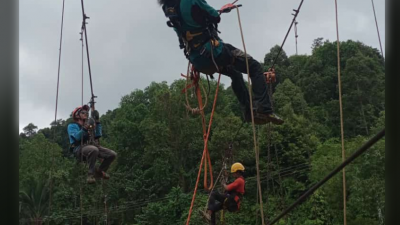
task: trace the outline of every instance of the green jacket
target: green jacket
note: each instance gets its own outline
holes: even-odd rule
[[[207,21],[211,23],[220,23],[220,18],[219,13],[213,8],[204,0],[181,0],[180,5],[180,11],[182,20],[181,25],[183,32],[189,31],[193,32],[202,28],[206,29],[207,25]],[[200,54],[200,50],[191,50],[189,57],[190,62],[198,69],[205,68],[209,67],[214,65],[211,59]],[[219,46],[214,47],[213,54],[214,58],[218,57],[222,51],[223,45],[224,45],[221,39],[217,38],[220,43]],[[207,51],[211,52],[211,47],[210,42],[206,42],[203,46],[205,47]],[[175,30],[179,36],[179,32],[175,29]]]

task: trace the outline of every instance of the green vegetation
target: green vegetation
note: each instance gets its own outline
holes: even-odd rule
[[[111,179],[102,186],[100,181],[94,186],[85,185],[84,165],[80,165],[72,158],[65,157],[68,146],[67,126],[71,119],[57,121],[48,128],[37,130],[34,124],[29,124],[20,135],[20,162],[19,166],[20,206],[20,224],[80,224],[81,216],[80,201],[83,206],[84,224],[104,224],[106,218],[110,224],[170,225],[184,224],[190,204],[203,148],[201,120],[199,116],[188,113],[184,107],[185,97],[181,92],[185,85],[185,80],[178,80],[169,85],[165,82],[150,84],[145,90],[136,90],[122,98],[119,107],[102,115],[103,132],[102,145],[115,150],[119,154],[109,171]],[[287,57],[284,52],[277,62],[277,81],[274,85],[274,104],[277,114],[285,119],[283,126],[274,126],[271,134],[270,163],[268,163],[268,126],[257,127],[260,147],[260,165],[265,215],[270,220],[341,162],[340,120],[338,96],[336,42],[324,41],[319,37],[312,46],[312,55],[298,55]],[[350,40],[341,43],[341,58],[345,145],[348,156],[383,127],[385,122],[385,73],[384,60],[377,49]],[[384,139],[346,168],[347,178],[347,219],[349,225],[384,224],[385,198],[384,178],[385,144]],[[342,176],[338,174],[279,223],[296,225],[343,224]],[[261,224],[258,212],[256,174],[251,124],[245,124],[238,134],[233,146],[234,160],[242,162],[246,168],[246,191],[240,212],[225,214],[225,224]],[[209,145],[215,178],[222,167],[221,157],[242,122],[239,104],[230,87],[226,88],[221,84]],[[203,224],[197,211],[204,208],[207,200],[207,194],[200,186],[191,220],[192,225]],[[266,54],[263,64],[266,70],[280,47],[276,46]],[[207,119],[210,115],[212,104],[208,104],[205,110]],[[212,80],[210,97],[215,93],[216,82]],[[107,219],[104,210],[105,193],[108,211]],[[190,98],[192,105],[196,105],[196,98]]]

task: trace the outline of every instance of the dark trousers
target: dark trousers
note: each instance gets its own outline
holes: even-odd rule
[[[216,223],[215,213],[223,209],[224,201],[226,200],[227,196],[216,191],[213,191],[211,194],[208,205],[208,210],[212,211],[211,212],[211,225],[215,225]]]
[[[89,165],[89,174],[94,175],[95,173],[95,166],[97,158],[99,158],[103,159],[103,161],[100,166],[98,170],[106,172],[111,164],[113,162],[117,155],[114,151],[103,147],[98,145],[85,145],[80,149],[78,153],[78,157],[80,157],[82,153],[83,155]]]
[[[242,72],[243,73],[247,74],[246,57],[244,52],[227,43],[224,43],[224,48],[221,54],[217,57],[216,62],[222,68],[221,72],[222,74],[230,77],[232,81],[231,85],[233,90],[245,113],[250,113],[250,106],[249,93],[243,78]],[[249,65],[249,71],[252,85],[253,97],[253,109],[260,113],[264,113],[268,114],[273,112],[268,94],[268,87],[266,83],[266,79],[263,73],[263,69],[260,63],[247,54],[247,57]]]

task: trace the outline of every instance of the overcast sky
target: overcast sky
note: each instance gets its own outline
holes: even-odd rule
[[[89,18],[87,28],[94,92],[98,97],[96,106],[101,114],[118,107],[121,97],[128,94],[135,89],[143,89],[153,81],[159,82],[164,81],[170,83],[177,79],[181,79],[180,74],[186,72],[187,61],[178,46],[178,41],[172,29],[166,26],[166,19],[156,0],[85,0],[85,11]],[[19,39],[19,66],[19,131],[31,122],[40,128],[47,127],[54,121],[61,17],[62,0],[20,0]],[[292,20],[292,9],[297,8],[301,0],[240,0],[239,3],[244,5],[240,10],[247,51],[257,60],[262,61],[266,53],[276,44],[280,45]],[[74,108],[81,104],[81,53],[80,30],[82,21],[81,0],[65,0],[65,8],[58,111],[57,118],[67,119]],[[298,54],[310,54],[312,41],[319,36],[334,42],[336,35],[334,0],[305,0],[298,18]],[[350,39],[359,41],[379,49],[379,45],[372,8],[371,0],[339,0],[339,29],[341,42]],[[231,14],[223,14],[219,28],[222,32],[221,39],[243,50],[238,24],[237,15],[234,10]],[[385,0],[374,0],[383,48],[385,50]],[[90,87],[88,79],[87,62],[85,57],[84,72],[84,102],[88,102],[90,97]],[[289,56],[295,54],[295,42],[293,29],[283,49]],[[229,2],[225,0],[207,0],[216,9]],[[223,77],[222,82],[229,86],[230,82],[228,77]]]

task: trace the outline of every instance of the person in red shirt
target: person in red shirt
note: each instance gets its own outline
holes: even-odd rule
[[[240,203],[243,196],[245,192],[245,181],[243,175],[244,170],[244,166],[240,163],[234,163],[231,168],[232,175],[236,178],[234,182],[230,184],[226,185],[225,183],[222,184],[225,190],[226,191],[222,194],[216,191],[213,191],[210,197],[208,205],[208,214],[204,213],[205,218],[210,221],[211,225],[216,225],[215,218],[215,213],[219,211],[225,207],[229,212],[237,212],[240,208]]]

